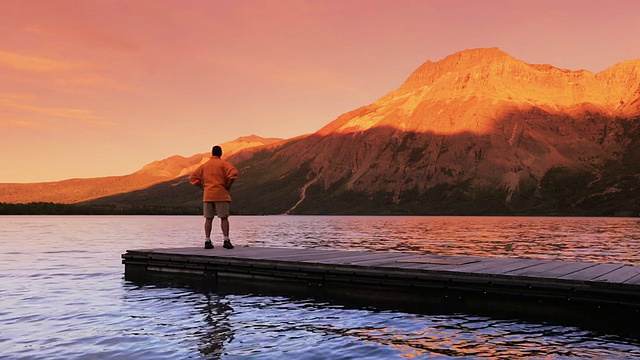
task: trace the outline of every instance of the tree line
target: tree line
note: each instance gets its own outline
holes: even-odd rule
[[[200,215],[202,211],[201,207],[193,206],[168,206],[146,205],[98,205],[76,204],[62,204],[47,202],[34,202],[21,204],[0,203],[0,215]]]

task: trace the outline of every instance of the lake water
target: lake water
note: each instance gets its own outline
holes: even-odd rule
[[[627,358],[640,357],[640,336],[624,336],[572,326],[479,316],[462,312],[444,314],[425,310],[413,313],[368,307],[357,308],[325,300],[284,295],[269,296],[256,293],[221,294],[183,287],[137,284],[124,280],[120,255],[128,249],[163,247],[202,246],[202,218],[198,216],[0,216],[0,357],[10,359],[338,359],[443,358]],[[231,217],[231,236],[236,246],[259,246],[331,248],[358,250],[511,257],[640,264],[640,218],[439,217],[274,216]],[[220,245],[218,219],[214,224],[215,244]]]

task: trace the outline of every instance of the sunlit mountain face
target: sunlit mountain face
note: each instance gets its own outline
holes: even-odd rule
[[[343,114],[313,134],[282,141],[257,141],[257,146],[245,146],[228,157],[242,172],[232,191],[235,212],[248,214],[275,213],[306,214],[316,213],[357,214],[547,214],[590,215],[640,214],[640,188],[640,60],[622,62],[596,74],[582,70],[575,71],[524,63],[496,48],[465,50],[435,62],[427,62],[414,71],[399,88],[390,92],[373,103]],[[150,164],[135,175],[174,176],[167,182],[159,181],[151,188],[94,200],[99,203],[151,204],[160,196],[173,201],[192,204],[197,202],[197,194],[184,195],[185,199],[167,196],[188,185],[183,177],[204,158],[199,155],[188,159],[177,157]]]
[[[579,117],[588,112],[597,112],[604,115],[615,116],[635,115],[638,111],[638,88],[640,84],[640,60],[623,62],[597,74],[583,70],[575,71],[559,69],[549,65],[531,65],[518,60],[498,49],[494,48],[468,50],[451,55],[436,63],[427,62],[410,75],[401,87],[368,106],[343,116],[320,130],[318,134],[358,132],[375,127],[385,126],[405,131],[451,134],[466,132],[480,134],[493,133],[497,121],[514,112],[527,112],[535,108],[554,114],[564,114]]]

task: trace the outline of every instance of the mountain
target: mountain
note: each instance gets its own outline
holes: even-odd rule
[[[210,153],[202,153],[187,158],[180,156],[173,156],[163,160],[155,161],[145,166],[140,170],[134,173],[122,176],[116,176],[82,179],[72,179],[54,182],[23,184],[0,184],[0,203],[15,203],[48,202],[67,204],[76,203],[118,194],[131,192],[187,175],[198,166],[210,158]],[[228,157],[246,148],[257,147],[283,141],[277,138],[263,138],[255,135],[251,135],[221,144],[224,150],[224,157]]]
[[[253,152],[253,158],[237,161],[242,174],[234,191],[234,208],[249,213],[284,213],[509,214],[639,214],[640,106],[640,59],[623,62],[596,74],[584,70],[574,71],[522,62],[500,50],[494,48],[462,51],[437,62],[428,62],[421,66],[398,88],[373,103],[342,115],[312,135],[284,143],[273,149]]]
[[[468,215],[507,214],[547,215],[639,215],[640,211],[640,59],[622,62],[598,73],[560,69],[549,65],[527,64],[496,48],[460,51],[436,62],[428,61],[413,72],[401,86],[372,103],[344,114],[312,134],[239,151],[228,158],[241,172],[232,190],[233,212],[243,214],[445,214]],[[187,182],[186,174],[132,192],[116,194],[93,200],[86,204],[108,204],[120,206],[199,206],[201,193]]]

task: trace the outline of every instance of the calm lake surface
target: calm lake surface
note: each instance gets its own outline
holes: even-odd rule
[[[202,246],[202,217],[195,216],[0,216],[0,358],[15,359],[377,359],[404,358],[594,358],[611,359],[640,357],[640,336],[625,336],[552,323],[534,323],[518,319],[502,319],[463,313],[441,314],[425,309],[418,314],[372,307],[360,308],[312,298],[262,295],[257,293],[220,294],[183,287],[137,284],[124,280],[120,255],[128,249],[163,247]],[[275,216],[231,217],[231,236],[236,246],[261,246],[339,249],[549,259],[576,261],[640,264],[640,218],[438,217]],[[214,245],[221,245],[217,218],[214,224]]]

